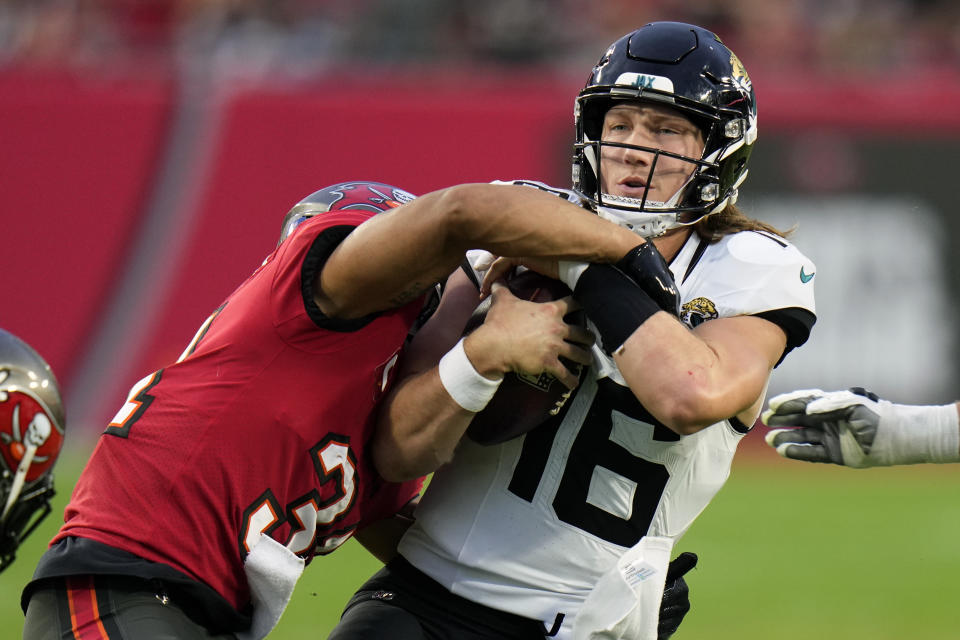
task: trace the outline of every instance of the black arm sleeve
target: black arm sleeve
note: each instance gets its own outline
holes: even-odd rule
[[[591,264],[578,279],[573,295],[583,306],[588,316],[599,332],[602,347],[609,355],[619,348],[641,324],[661,309],[646,292],[631,278],[615,267],[605,264]]]
[[[775,366],[779,365],[790,351],[806,342],[816,321],[816,315],[807,309],[797,307],[790,307],[753,314],[777,325],[785,332],[787,339],[786,346],[783,353]]]

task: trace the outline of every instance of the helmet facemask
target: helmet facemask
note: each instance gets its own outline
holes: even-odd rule
[[[577,145],[593,174],[592,182],[597,185],[590,195],[600,216],[623,225],[645,237],[656,237],[673,228],[693,223],[702,216],[696,208],[683,206],[683,202],[691,200],[688,194],[696,183],[703,183],[701,188],[716,191],[716,181],[703,180],[703,174],[716,167],[698,159],[657,148],[617,142],[588,140]],[[613,148],[629,149],[646,153],[652,156],[648,168],[641,169],[638,173],[645,174],[644,185],[653,185],[662,158],[670,158],[690,165],[688,178],[665,200],[655,200],[650,196],[651,186],[645,186],[640,197],[611,194],[602,188],[604,180],[603,163],[596,160],[603,155],[603,150]],[[583,165],[575,165],[579,170]]]
[[[616,41],[599,61],[575,103],[576,140],[573,164],[573,187],[585,195],[600,214],[646,237],[655,237],[677,227],[691,225],[737,201],[739,186],[747,176],[746,163],[756,137],[756,114],[751,83],[738,59],[711,33],[700,28],[679,23],[652,23]],[[664,105],[694,124],[703,135],[704,147],[699,157],[682,156],[667,150],[601,140],[604,116],[617,102]],[[651,185],[657,166],[668,160],[688,163],[690,170],[686,181],[665,200],[653,200],[646,189],[638,198],[603,193],[602,152],[613,147],[628,147],[652,155],[651,162],[641,170],[647,172],[646,184]]]
[[[13,475],[4,470],[0,477],[0,495],[6,496],[13,495],[12,491],[17,491],[15,499],[0,525],[0,573],[15,559],[18,547],[52,511],[51,500],[55,495],[53,474],[45,475],[29,486],[19,489],[13,489]]]

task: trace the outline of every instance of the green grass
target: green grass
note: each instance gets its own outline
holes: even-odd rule
[[[928,640],[956,638],[960,614],[955,608],[956,576],[960,574],[960,503],[960,469],[956,465],[855,470],[774,459],[770,465],[737,465],[730,482],[680,543],[677,550],[692,550],[701,554],[701,562],[690,578],[693,610],[676,638],[748,639],[855,638],[878,640],[922,637]]]
[[[739,455],[731,480],[676,548],[698,552],[700,563],[689,577],[693,607],[675,639],[709,638],[713,640],[784,640],[816,638],[888,640],[910,638],[937,640],[958,637],[960,611],[955,603],[960,564],[960,465],[951,465],[855,470],[783,461],[770,452]],[[359,584],[380,565],[352,540],[331,556],[317,559],[307,570],[272,639],[324,638],[335,623],[343,604]],[[18,592],[31,575],[36,559],[53,533],[87,450],[63,458],[57,468],[59,494],[54,513],[23,547],[16,563],[0,576],[0,640],[19,638],[22,618],[18,605]]]

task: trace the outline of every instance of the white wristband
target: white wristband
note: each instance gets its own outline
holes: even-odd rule
[[[438,367],[441,382],[452,399],[463,408],[472,412],[479,412],[485,407],[496,392],[502,380],[492,380],[481,375],[474,367],[464,351],[463,338],[441,358]]]
[[[568,261],[564,260],[558,260],[558,279],[563,282],[573,291],[580,277],[589,266],[589,263]]]
[[[957,410],[954,404],[939,406],[921,406],[894,404],[881,401],[881,407],[885,406],[887,411],[880,415],[882,421],[875,445],[881,464],[911,464],[927,462],[940,463],[960,461],[960,430]]]

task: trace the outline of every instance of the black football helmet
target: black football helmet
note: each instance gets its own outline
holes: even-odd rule
[[[646,25],[614,42],[594,67],[575,103],[576,138],[573,162],[573,187],[590,199],[600,215],[649,237],[659,236],[674,227],[690,224],[736,201],[739,187],[747,176],[747,162],[757,136],[756,102],[750,78],[736,55],[708,30],[689,24],[673,22],[654,22]],[[655,155],[650,170],[651,178],[659,157],[668,155],[691,163],[691,176],[682,188],[666,202],[657,202],[644,198],[630,198],[602,193],[599,160],[602,146],[633,147],[625,144],[601,142],[603,117],[615,101],[655,101],[677,110],[700,128],[706,145],[700,158],[688,158],[657,149],[634,147]]]
[[[51,511],[50,501],[54,494],[52,469],[62,448],[64,437],[64,411],[58,384],[49,366],[35,350],[11,333],[0,329],[0,572],[12,563],[19,545]]]
[[[338,210],[363,210],[375,212],[383,212],[415,199],[415,196],[402,189],[382,183],[369,181],[350,181],[329,186],[316,191],[300,201],[285,215],[278,244],[283,242],[302,222],[318,214]]]

